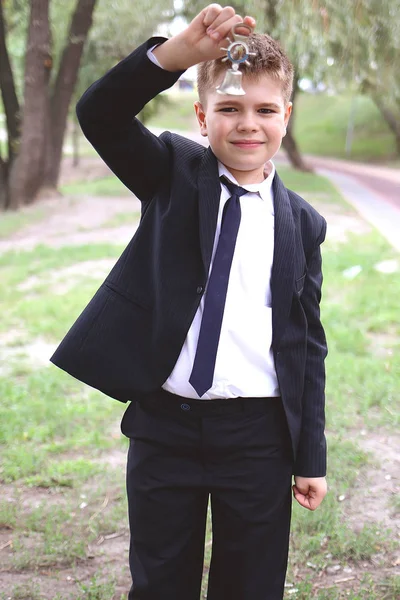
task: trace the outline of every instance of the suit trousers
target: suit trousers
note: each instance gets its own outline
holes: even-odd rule
[[[287,564],[291,508],[291,482],[293,458],[287,423],[280,398],[194,401],[169,394],[161,390],[157,401],[132,401],[122,419],[121,430],[130,440],[127,468],[127,485],[130,531],[130,567],[133,581],[128,600],[200,600],[207,512],[210,497],[212,521],[212,552],[208,585],[207,600],[282,600]],[[227,407],[231,401],[233,409],[219,413],[218,407]]]

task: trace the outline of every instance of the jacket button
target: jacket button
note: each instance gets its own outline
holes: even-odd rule
[[[200,294],[202,293],[204,288],[202,287],[204,286],[198,286],[196,292],[198,293],[196,294]]]

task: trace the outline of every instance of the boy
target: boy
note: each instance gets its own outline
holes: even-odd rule
[[[85,92],[76,109],[85,134],[108,165],[142,202],[142,218],[137,232],[111,272],[52,357],[53,362],[76,377],[121,401],[131,401],[120,427],[129,440],[127,482],[131,536],[130,563],[133,582],[129,600],[199,600],[207,504],[211,496],[213,538],[208,600],[282,600],[287,562],[291,501],[291,478],[294,473],[293,495],[304,507],[314,510],[326,494],[326,449],[324,433],[324,361],[327,346],[318,314],[322,279],[320,247],[327,227],[323,218],[301,198],[283,186],[270,160],[278,150],[291,113],[292,66],[278,44],[268,36],[250,35],[250,43],[256,54],[243,74],[244,97],[216,93],[226,71],[221,45],[233,26],[242,21],[232,8],[213,4],[205,8],[182,33],[170,39],[151,38]],[[199,101],[194,104],[202,135],[209,137],[210,149],[168,132],[156,138],[134,117],[152,97],[173,84],[185,69],[199,62]],[[244,23],[253,29],[255,20],[246,16]]]

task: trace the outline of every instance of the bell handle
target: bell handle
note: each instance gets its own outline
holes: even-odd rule
[[[231,32],[234,39],[236,42],[236,40],[241,41],[246,41],[248,38],[248,36],[236,33],[236,29],[240,27],[243,28],[248,29],[249,33],[253,33],[253,29],[247,24],[243,22],[239,23],[238,23],[233,26]]]

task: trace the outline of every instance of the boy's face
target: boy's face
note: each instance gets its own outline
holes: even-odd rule
[[[215,88],[208,90],[204,103],[195,102],[196,115],[200,126],[201,135],[208,136],[210,145],[215,155],[227,168],[240,184],[263,182],[264,178],[264,164],[276,154],[280,147],[292,109],[291,103],[285,104],[282,94],[281,84],[268,75],[263,75],[256,79],[243,76],[242,85],[246,93],[242,96],[222,95],[216,92]],[[225,74],[221,74],[220,80],[216,86],[223,80]]]

